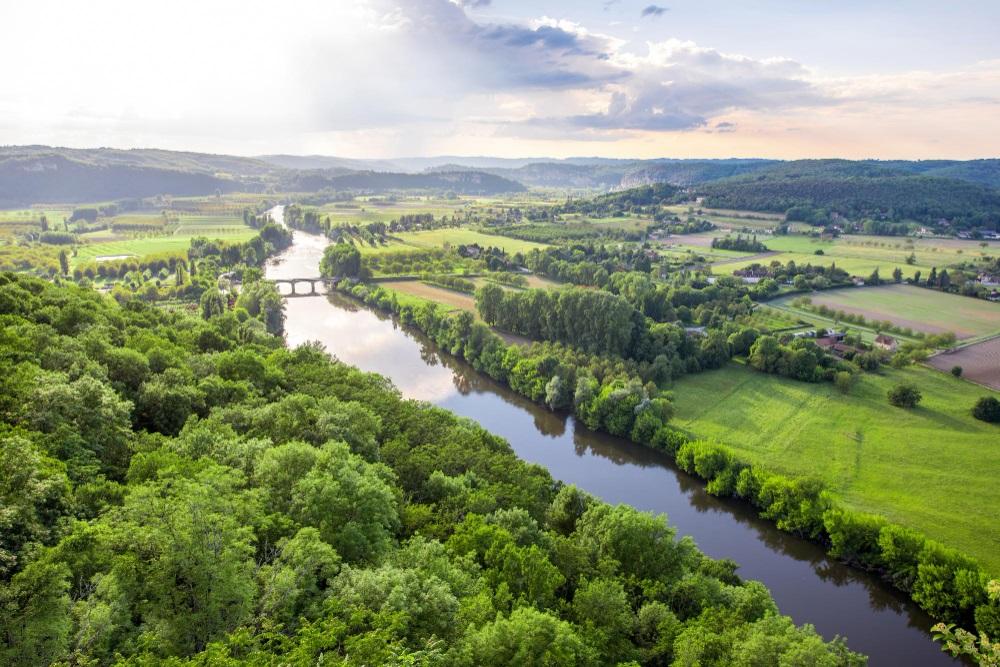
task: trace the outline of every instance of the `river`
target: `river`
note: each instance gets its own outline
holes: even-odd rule
[[[942,651],[927,632],[933,621],[904,596],[877,579],[828,558],[821,547],[777,530],[772,523],[759,519],[748,505],[707,495],[701,482],[674,468],[667,456],[627,441],[587,430],[568,415],[554,413],[527,400],[438,349],[420,333],[404,328],[391,318],[337,295],[286,298],[286,335],[289,346],[315,340],[343,362],[389,377],[406,397],[424,400],[476,421],[486,429],[507,439],[520,458],[546,467],[555,478],[571,483],[611,503],[626,503],[640,509],[666,514],[681,535],[691,535],[703,552],[714,558],[731,558],[740,564],[740,576],[761,581],[769,588],[782,613],[789,615],[798,623],[811,623],[828,640],[840,634],[852,649],[869,655],[871,665],[958,665]],[[293,245],[268,264],[265,275],[270,279],[316,277],[326,238],[295,231]],[[281,222],[281,207],[271,213]]]

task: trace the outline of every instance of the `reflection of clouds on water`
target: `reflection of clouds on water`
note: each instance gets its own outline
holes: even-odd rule
[[[391,321],[381,320],[365,309],[347,311],[334,307],[325,299],[286,299],[286,318],[287,342],[292,347],[313,340],[321,342],[327,351],[343,362],[390,377],[405,397],[435,403],[439,403],[458,393],[451,370],[441,366],[427,367],[420,344],[410,337],[401,337]]]

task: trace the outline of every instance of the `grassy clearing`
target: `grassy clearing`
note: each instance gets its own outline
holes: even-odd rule
[[[975,400],[989,390],[922,367],[885,371],[882,375],[865,374],[848,395],[841,395],[832,385],[804,383],[757,372],[733,363],[724,369],[686,376],[675,385],[676,425],[696,436],[730,444],[744,459],[793,475],[814,476],[824,480],[838,497],[854,509],[880,514],[977,557],[991,572],[1000,573],[1000,525],[991,519],[1000,515],[1000,427],[975,420],[968,413]],[[923,392],[923,402],[914,410],[903,410],[887,405],[886,391],[902,381],[915,383]]]
[[[835,239],[822,239],[802,235],[770,236],[763,239],[768,248],[779,253],[768,260],[827,266],[833,263],[852,274],[865,277],[878,268],[883,278],[888,278],[896,267],[900,268],[906,278],[920,271],[925,278],[933,267],[940,269],[962,261],[978,259],[996,253],[1000,244],[992,242],[983,247],[980,242],[951,239],[918,239],[865,236],[846,236]],[[728,262],[719,269],[727,272],[742,268],[757,260],[748,260],[744,262]],[[907,264],[907,258],[913,255],[913,264]],[[814,254],[819,250],[823,255]]]
[[[528,252],[533,249],[542,249],[549,247],[544,244],[488,234],[465,228],[445,228],[433,230],[401,233],[396,236],[402,244],[419,248],[441,247],[448,243],[453,246],[476,243],[482,246],[492,246],[501,248],[509,253]]]
[[[72,260],[73,265],[95,260],[97,257],[126,255],[139,256],[175,251],[186,251],[190,244],[191,237],[201,235],[228,241],[244,241],[254,236],[256,230],[246,227],[229,230],[219,230],[210,234],[175,235],[140,238],[128,238],[117,240],[85,244],[78,247],[77,254]]]
[[[814,306],[825,305],[832,309],[864,315],[867,320],[890,321],[899,326],[929,333],[954,332],[958,338],[969,338],[1000,332],[1000,305],[988,301],[946,293],[914,286],[901,284],[875,287],[834,289],[810,294]],[[793,299],[787,297],[776,300],[775,304],[786,305]]]
[[[853,275],[868,277],[877,267],[883,279],[890,278],[894,269],[898,267],[902,270],[904,277],[912,277],[919,269],[926,278],[931,268],[907,265],[903,262],[890,262],[825,255],[821,256],[810,254],[780,252],[761,259],[749,259],[734,261],[727,261],[718,266],[719,272],[728,273],[740,269],[755,263],[766,265],[773,261],[778,261],[785,265],[792,260],[798,265],[810,265],[828,267],[833,264]]]
[[[759,304],[748,319],[747,324],[759,329],[766,329],[773,332],[797,329],[810,326],[813,322],[804,315],[800,317],[795,313]]]

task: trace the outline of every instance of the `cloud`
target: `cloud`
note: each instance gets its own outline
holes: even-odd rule
[[[469,7],[473,8],[484,7],[491,5],[492,0],[457,0],[458,4],[464,7]]]
[[[668,40],[660,43],[649,43],[645,54],[616,53],[610,60],[624,73],[621,77],[602,86],[603,104],[585,113],[533,118],[526,123],[533,126],[551,127],[554,132],[575,128],[608,132],[623,131],[682,131],[707,127],[713,118],[734,110],[775,111],[789,108],[830,105],[837,101],[810,80],[811,73],[799,63],[785,59],[761,60],[735,55],[677,40]]]
[[[648,43],[642,53],[621,39],[591,31],[569,20],[545,17],[524,23],[475,21],[462,6],[448,0],[374,0],[369,3],[369,27],[379,38],[334,44],[322,60],[338,64],[334,68],[313,62],[300,67],[313,85],[316,120],[326,131],[420,124],[448,133],[456,124],[489,126],[515,136],[519,130],[530,136],[570,131],[583,132],[591,139],[628,131],[679,131],[706,128],[712,119],[733,110],[776,110],[831,103],[827,95],[810,81],[811,74],[802,64],[786,59],[753,59],[675,39]],[[371,70],[388,75],[385,79],[358,74]],[[345,104],[344,90],[351,90],[350,102]],[[660,14],[667,9],[652,5]],[[503,97],[506,107],[496,102]]]
[[[661,16],[668,11],[668,8],[652,4],[645,7],[640,13],[641,17],[657,17]]]
[[[686,145],[696,154],[708,145],[727,155],[726,146],[742,146],[745,154],[771,151],[791,134],[805,153],[807,146],[878,146],[897,136],[904,147],[924,147],[932,136],[959,147],[952,155],[997,153],[996,111],[1000,100],[1000,59],[962,66],[939,64],[931,71],[900,71],[833,77],[791,59],[751,57],[679,39],[640,42],[629,32],[637,17],[618,27],[604,20],[604,33],[573,21],[578,4],[563,3],[566,15],[487,19],[476,12],[482,0],[360,0],[352,3],[306,0],[291,4],[252,0],[176,0],[170,7],[144,3],[61,5],[55,0],[11,4],[12,24],[33,25],[57,11],[67,19],[51,26],[53,44],[70,45],[82,25],[92,37],[86,49],[44,49],[6,73],[0,96],[0,143],[46,143],[168,146],[244,153],[302,151],[381,156],[454,152],[562,153],[588,150],[582,142],[603,142],[611,150],[646,153]],[[144,49],[143,36],[127,26],[153,21],[171,33],[188,35],[188,49],[149,52],[141,61],[119,55]],[[621,19],[653,0],[631,7],[611,0],[601,3]],[[37,105],[50,89],[59,89],[72,105]],[[245,49],[245,34],[264,34],[266,49]],[[15,51],[30,51],[30,36],[15,34],[8,40]],[[163,90],[187,91],[164,106]],[[255,91],[253,104],[232,107],[248,91]],[[206,66],[224,74],[206,76]],[[232,29],[218,33],[220,21]]]

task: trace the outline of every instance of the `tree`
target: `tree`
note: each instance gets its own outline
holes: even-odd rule
[[[71,625],[69,613],[71,602],[69,596],[69,570],[65,565],[36,560],[9,582],[0,582],[0,663],[14,667],[32,667],[36,665],[53,664],[64,656]]]
[[[963,373],[963,369],[961,365],[956,365],[951,368],[951,374],[955,377],[961,377]]]
[[[597,653],[577,635],[572,625],[549,614],[530,607],[520,607],[512,612],[509,618],[498,617],[470,635],[462,648],[457,664],[470,666],[498,667],[510,665],[529,665],[553,667],[587,666],[599,664]]]
[[[901,283],[903,278],[903,274],[901,268],[897,266],[894,269],[892,274],[894,283]]]
[[[841,393],[845,394],[849,393],[854,383],[855,375],[847,371],[838,371],[834,377],[834,385]]]
[[[1,437],[0,442],[0,506],[3,510],[0,514],[0,581],[21,568],[19,558],[27,545],[49,544],[58,533],[56,524],[60,516],[67,513],[70,506],[70,486],[65,474],[65,466],[60,462],[43,455],[33,443],[21,437]]]
[[[1000,400],[992,396],[986,396],[978,399],[972,410],[972,415],[977,419],[991,423],[1000,423]]]
[[[500,311],[504,296],[504,290],[496,284],[486,284],[476,292],[476,302],[477,308],[484,322],[492,326],[496,324]]]
[[[128,461],[132,403],[118,396],[112,388],[89,374],[69,383],[62,374],[49,374],[39,378],[27,409],[29,423],[33,429],[53,435],[53,443],[60,457],[84,465],[98,461],[103,464],[106,472],[117,475],[123,473]]]
[[[274,284],[266,281],[261,280],[245,284],[236,303],[237,308],[245,308],[250,315],[262,319],[268,332],[274,335],[280,335],[284,333],[285,303]]]
[[[362,264],[360,251],[354,245],[343,242],[327,246],[320,264],[321,275],[336,278],[355,278],[362,277]]]
[[[776,373],[782,356],[781,345],[774,336],[764,335],[758,338],[753,344],[750,349],[750,354],[749,358],[750,364],[755,369],[769,373]]]
[[[921,393],[914,385],[908,384],[899,384],[889,390],[888,395],[889,403],[894,406],[904,408],[913,408],[919,403],[922,397]]]
[[[70,272],[69,260],[68,255],[65,249],[61,249],[58,258],[60,267],[61,275],[64,276],[68,276]]]
[[[917,259],[914,252],[912,252],[906,257],[905,261],[907,265],[912,265],[916,264]]]
[[[331,544],[347,562],[377,560],[390,546],[393,533],[399,522],[395,496],[387,480],[392,474],[381,465],[368,463],[350,451],[345,443],[332,442],[318,448],[299,442],[272,448],[263,455],[255,470],[255,477],[260,485],[268,491],[272,506],[287,513],[300,524],[317,528],[323,540]]]
[[[200,301],[201,316],[207,320],[215,316],[220,315],[226,310],[226,305],[222,295],[217,288],[211,287],[202,294]]]

